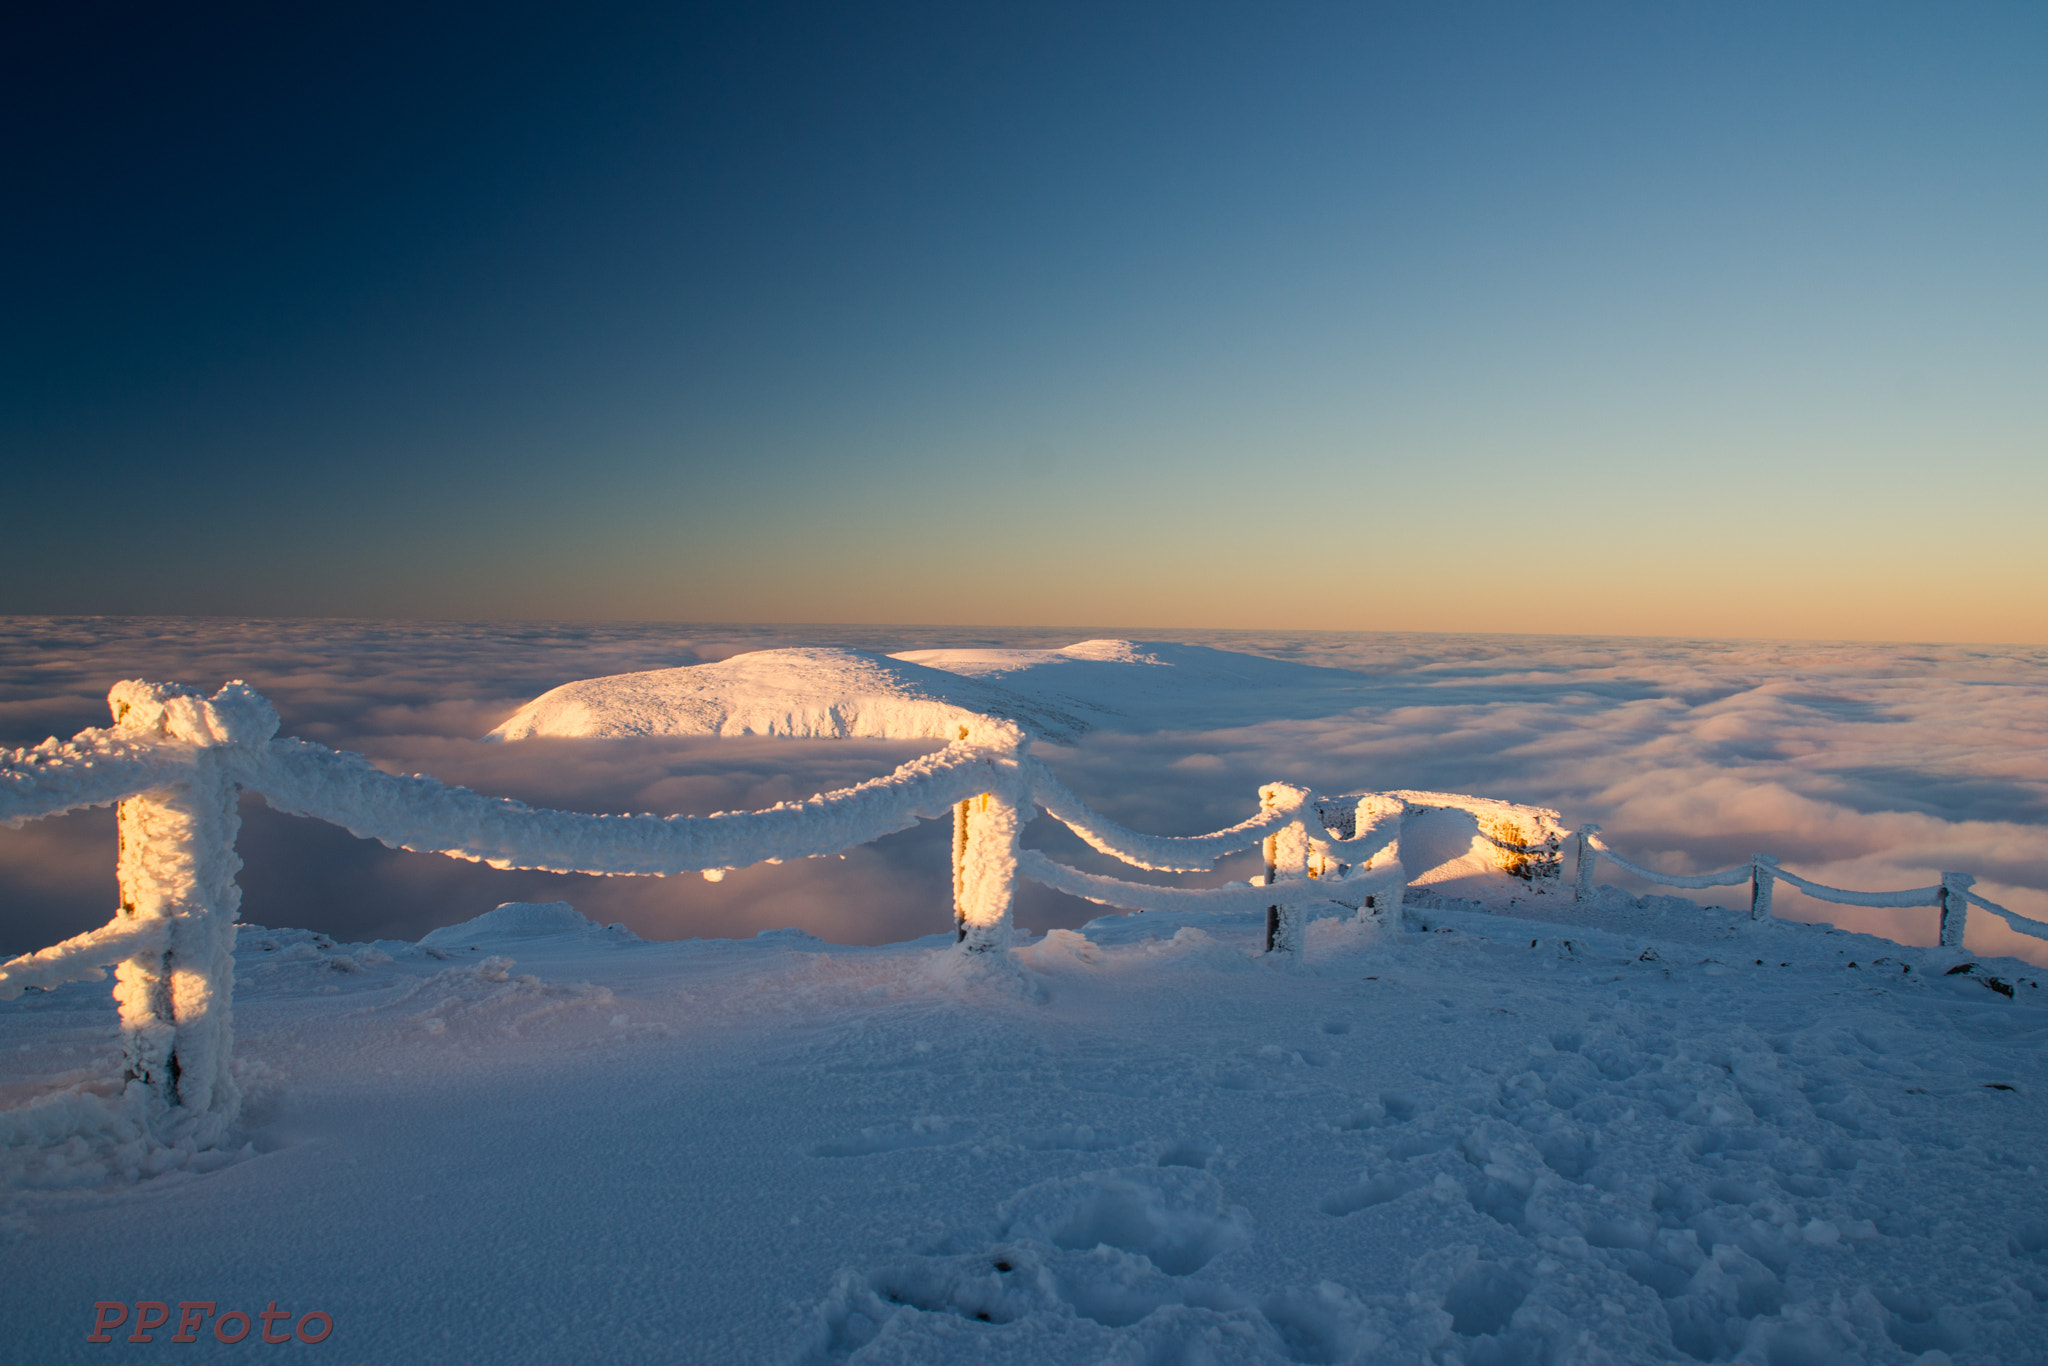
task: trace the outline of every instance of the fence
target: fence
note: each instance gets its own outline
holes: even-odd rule
[[[160,1137],[206,1145],[221,1139],[240,1107],[230,1063],[239,790],[258,791],[275,810],[325,820],[394,848],[439,853],[504,868],[635,876],[699,873],[714,880],[734,868],[838,853],[952,811],[955,936],[962,953],[1005,949],[1017,876],[1120,910],[1266,911],[1266,950],[1300,956],[1309,905],[1330,902],[1362,915],[1399,911],[1408,880],[1399,847],[1405,822],[1432,809],[1466,810],[1500,871],[1531,880],[1558,875],[1566,831],[1554,811],[1453,794],[1408,791],[1327,797],[1285,782],[1261,787],[1259,813],[1227,830],[1186,838],[1138,834],[1094,812],[1030,754],[1027,733],[994,717],[963,725],[948,746],[870,782],[762,810],[697,817],[601,816],[544,809],[377,769],[362,757],[276,734],[279,719],[267,700],[239,681],[208,697],[175,685],[128,681],[109,692],[114,726],[0,755],[0,820],[9,826],[87,806],[117,805],[119,910],[106,926],[0,965],[0,999],[116,972],[126,1098]],[[1969,878],[1946,874],[1941,888],[1876,896],[1819,888],[1761,856],[1732,873],[1685,879],[1651,872],[1612,853],[1589,825],[1579,832],[1578,893],[1588,896],[1599,854],[1650,880],[1694,888],[1753,880],[1752,913],[1767,915],[1773,878],[1859,905],[1918,905],[1939,894],[1945,936],[1974,903],[2045,939],[2048,932],[1968,892]],[[1161,887],[1088,873],[1018,845],[1035,807],[1068,826],[1093,848],[1142,870],[1208,872],[1217,858],[1259,846],[1266,871],[1254,884],[1208,889]]]
[[[1773,856],[1757,853],[1747,863],[1717,872],[1697,875],[1664,874],[1620,856],[1601,838],[1599,825],[1586,823],[1578,831],[1575,899],[1585,900],[1593,895],[1596,866],[1603,855],[1618,867],[1656,884],[1689,889],[1705,889],[1750,883],[1752,919],[1770,918],[1775,882],[1785,881],[1817,899],[1833,903],[1872,908],[1939,907],[1939,942],[1946,947],[1962,945],[1969,908],[1973,905],[2000,917],[2016,932],[2048,941],[2048,926],[1999,906],[1971,890],[1976,880],[1970,873],[1942,872],[1939,885],[1895,892],[1869,893],[1830,887],[1784,869]]]

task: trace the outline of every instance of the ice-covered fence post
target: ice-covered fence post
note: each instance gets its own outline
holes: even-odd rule
[[[1279,882],[1306,880],[1310,843],[1302,819],[1298,818],[1265,837],[1263,847],[1266,886],[1272,886]],[[1299,957],[1305,949],[1304,908],[1300,902],[1268,906],[1265,946],[1267,952],[1285,952]],[[1273,810],[1291,798],[1298,804],[1305,793],[1286,784],[1270,784],[1260,788],[1261,810]]]
[[[1941,875],[1940,906],[1940,945],[1960,947],[1964,942],[1969,908],[1968,890],[1976,881],[1973,875],[1944,871]]]
[[[954,823],[952,849],[952,889],[956,928],[956,940],[965,937],[965,920],[963,894],[963,880],[970,825],[970,806],[979,798],[970,798],[954,803]]]
[[[1018,838],[1022,823],[1016,804],[1002,794],[991,792],[972,797],[955,805],[954,887],[957,942],[964,951],[981,952],[1008,948],[1015,881]]]
[[[1770,855],[1759,853],[1752,856],[1752,878],[1751,919],[1756,920],[1772,919],[1773,915],[1773,897],[1777,859]]]
[[[1581,825],[1578,835],[1574,900],[1582,902],[1593,898],[1596,890],[1595,883],[1598,855],[1591,839],[1600,832],[1600,825],[1588,823]]]
[[[240,1095],[230,1073],[234,928],[241,900],[237,884],[238,789],[226,766],[233,749],[263,745],[275,734],[279,719],[267,701],[244,685],[232,682],[209,700],[184,687],[130,681],[117,684],[108,697],[116,729],[193,747],[193,760],[182,781],[121,801],[117,806],[119,920],[162,922],[166,931],[156,948],[137,953],[118,965],[116,995],[123,1037],[124,1078],[168,1138],[189,1138],[203,1145],[219,1140],[238,1112]]]
[[[1401,826],[1407,811],[1405,799],[1383,794],[1368,794],[1360,798],[1355,815],[1354,840],[1362,841],[1391,826],[1394,834],[1389,842],[1369,857],[1366,868],[1378,868],[1399,862]],[[1405,882],[1397,882],[1390,892],[1368,895],[1359,909],[1358,918],[1362,920],[1391,911],[1398,925],[1405,895]]]

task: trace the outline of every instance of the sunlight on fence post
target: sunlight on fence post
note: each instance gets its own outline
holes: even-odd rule
[[[1969,890],[1977,880],[1970,874],[1944,871],[1941,875],[1940,906],[1940,945],[1960,948],[1964,941],[1969,909]]]
[[[1773,894],[1776,880],[1774,870],[1778,862],[1776,858],[1766,854],[1758,853],[1753,855],[1751,883],[1752,889],[1750,913],[1752,920],[1766,920],[1773,917]]]
[[[1265,837],[1263,844],[1266,884],[1307,880],[1310,844],[1302,818],[1298,818]],[[1305,949],[1304,908],[1298,903],[1268,905],[1265,944],[1266,952],[1283,952],[1300,957]],[[1296,790],[1282,784],[1269,784],[1260,789],[1262,811],[1273,809]]]
[[[1579,827],[1574,900],[1581,902],[1593,899],[1596,893],[1595,879],[1598,859],[1598,853],[1591,843],[1592,839],[1600,830],[1600,825],[1586,822]]]
[[[1364,866],[1367,870],[1382,869],[1400,862],[1401,830],[1408,808],[1406,800],[1385,794],[1367,794],[1359,799],[1354,822],[1354,840],[1364,841],[1391,826],[1394,834],[1387,843],[1367,857]],[[1391,912],[1394,924],[1399,924],[1405,898],[1405,884],[1397,882],[1389,892],[1370,894],[1364,897],[1357,916],[1361,920]]]
[[[956,942],[967,953],[1006,949],[1009,944],[1020,820],[1017,805],[998,793],[983,793],[955,805],[955,896]]]
[[[952,848],[952,890],[956,927],[956,942],[965,938],[966,922],[963,895],[963,877],[970,825],[970,808],[976,797],[955,802],[953,809],[954,820]]]
[[[119,963],[115,993],[122,1029],[125,1081],[145,1096],[144,1108],[179,1137],[187,1134],[203,1144],[217,1140],[239,1111],[240,1096],[231,1074],[233,950],[241,894],[237,885],[238,788],[223,766],[225,748],[267,743],[279,723],[269,704],[252,692],[223,690],[212,700],[175,686],[127,682],[115,686],[108,699],[118,731],[197,747],[185,780],[123,800],[117,804],[119,921],[161,924],[163,934]]]

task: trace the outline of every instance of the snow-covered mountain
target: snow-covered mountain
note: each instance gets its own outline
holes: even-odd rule
[[[932,649],[887,656],[856,649],[805,647],[752,651],[715,663],[623,674],[565,683],[527,704],[489,734],[492,739],[682,735],[771,735],[798,738],[953,739],[961,721],[983,714],[1011,719],[1052,740],[1071,740],[1092,729],[1127,730],[1211,727],[1293,715],[1326,715],[1360,703],[1366,679],[1356,673],[1200,646],[1090,639],[1059,649]]]

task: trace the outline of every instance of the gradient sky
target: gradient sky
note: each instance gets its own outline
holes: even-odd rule
[[[0,450],[7,462],[0,610],[1513,631],[2048,642],[2048,8],[2037,4],[494,5],[466,7],[53,6],[15,30],[0,61],[8,127],[0,255]]]

